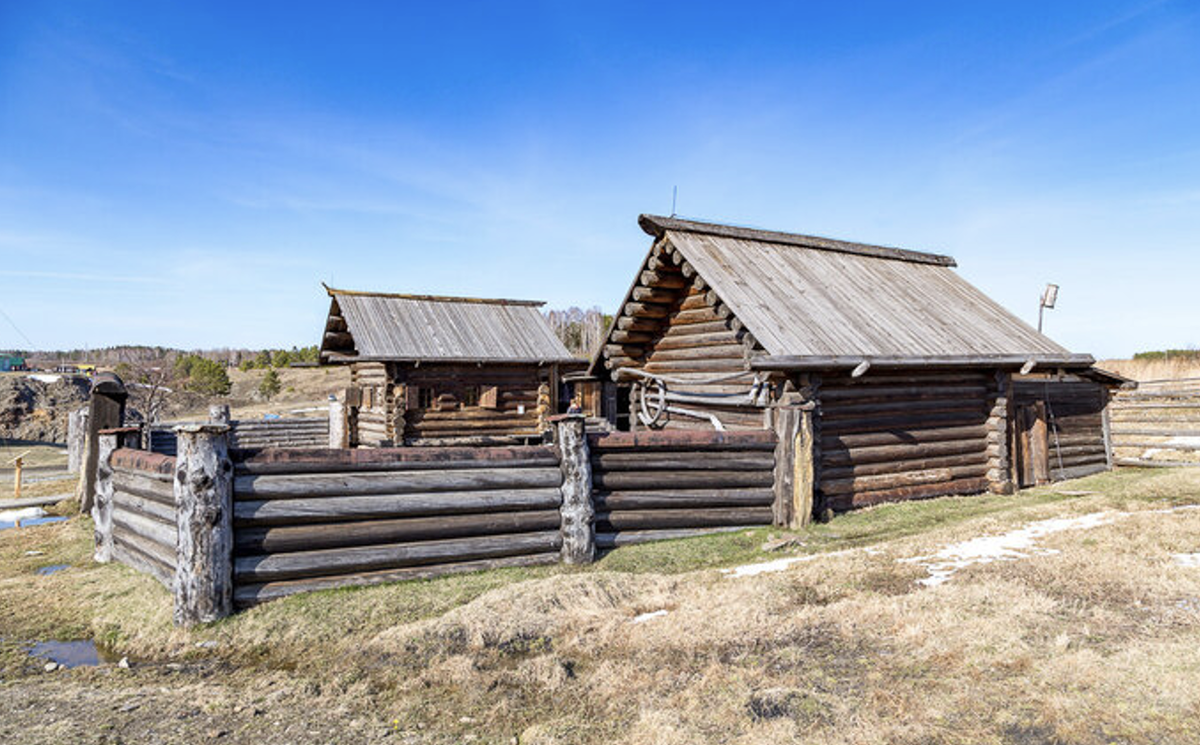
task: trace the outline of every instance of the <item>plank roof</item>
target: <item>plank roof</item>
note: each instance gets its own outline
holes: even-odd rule
[[[957,274],[953,257],[810,236],[645,215],[638,219],[644,231],[656,238],[654,249],[676,249],[772,358],[888,358],[971,359],[1018,356],[1085,360],[1032,328]]]
[[[322,358],[335,361],[418,361],[524,363],[565,362],[574,360],[539,310],[543,303],[536,301],[396,294],[344,290],[325,287],[331,298],[330,316],[343,318],[352,343],[352,351],[331,344],[328,332],[322,345]]]

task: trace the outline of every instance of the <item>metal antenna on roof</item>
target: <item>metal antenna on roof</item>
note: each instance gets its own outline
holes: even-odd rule
[[[672,203],[671,216],[673,219],[677,214],[676,210],[677,192],[677,185],[674,185],[673,188]]]

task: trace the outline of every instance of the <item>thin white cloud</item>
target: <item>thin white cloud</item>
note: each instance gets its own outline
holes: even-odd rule
[[[113,282],[159,284],[168,284],[163,278],[120,274],[99,274],[68,272],[38,271],[24,270],[0,270],[0,276],[80,281]]]

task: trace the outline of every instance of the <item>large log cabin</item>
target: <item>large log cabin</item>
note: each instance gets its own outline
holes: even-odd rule
[[[889,500],[1011,489],[1099,472],[1111,466],[1106,408],[1111,388],[1127,381],[1094,368],[1092,356],[1072,353],[1026,324],[956,274],[952,257],[792,234],[643,215],[638,222],[653,240],[602,347],[595,353],[588,375],[597,393],[589,400],[619,429],[780,429],[780,410],[789,406],[803,413],[796,443],[805,450],[815,510],[842,510]]]
[[[321,364],[349,364],[352,384],[346,393],[347,429],[350,447],[456,444],[510,444],[539,438],[546,427],[546,417],[558,411],[561,372],[581,369],[587,363],[571,356],[539,311],[541,302],[360,292],[325,287],[331,300],[320,352]]]

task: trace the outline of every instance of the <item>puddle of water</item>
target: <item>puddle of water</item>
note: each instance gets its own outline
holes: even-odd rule
[[[41,567],[36,570],[36,574],[45,576],[67,569],[70,565],[62,564],[58,564],[56,565],[52,565]]]
[[[90,640],[81,641],[51,641],[35,643],[28,651],[31,656],[57,663],[63,667],[70,668],[85,666],[95,666],[107,662],[113,662],[112,658],[97,648],[94,642]]]
[[[66,521],[68,518],[60,516],[54,516],[52,517],[45,517],[26,519],[21,519],[21,528],[31,527],[39,525],[56,523]],[[10,529],[16,527],[15,522],[10,522],[0,521],[0,530]]]

